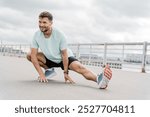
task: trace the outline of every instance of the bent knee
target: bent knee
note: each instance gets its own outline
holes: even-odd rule
[[[31,61],[31,53],[27,53],[27,54],[26,56],[27,60]]]

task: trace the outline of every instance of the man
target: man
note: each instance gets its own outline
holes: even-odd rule
[[[107,66],[105,67],[104,72],[100,75],[98,76],[88,69],[81,64],[73,55],[70,49],[68,49],[65,35],[60,31],[52,26],[53,22],[53,16],[49,12],[45,11],[39,14],[39,28],[40,30],[35,33],[32,43],[31,49],[31,53],[27,54],[27,59],[32,62],[39,75],[39,81],[42,82],[48,82],[47,78],[45,77],[51,76],[54,71],[53,67],[61,67],[64,72],[64,76],[65,82],[69,81],[70,83],[74,83],[74,82],[69,75],[69,71],[67,70],[72,70],[84,76],[87,80],[91,80],[98,83],[99,87],[99,88],[104,89],[108,86],[108,83],[112,76],[112,73],[109,67]],[[41,67],[45,69],[46,70],[45,73],[42,71]],[[38,52],[38,49],[39,47],[42,52]],[[50,70],[48,69],[51,68]]]

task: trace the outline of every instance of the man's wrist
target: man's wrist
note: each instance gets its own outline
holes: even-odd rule
[[[66,74],[69,74],[69,71],[68,70],[63,72]]]

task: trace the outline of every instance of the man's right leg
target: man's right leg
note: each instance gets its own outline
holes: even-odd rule
[[[54,69],[55,68],[50,68],[49,70],[49,68],[46,64],[46,59],[43,53],[42,52],[38,52],[37,56],[38,62],[41,67],[45,69],[45,76],[48,78],[50,78],[56,75],[56,73]],[[29,61],[32,62],[31,59],[31,53],[28,53],[27,56],[26,56]]]
[[[42,52],[38,52],[37,57],[39,64],[42,68],[47,69],[48,69],[48,66],[46,64],[46,60],[44,54]],[[30,62],[32,62],[31,59],[31,53],[28,53],[26,57]]]

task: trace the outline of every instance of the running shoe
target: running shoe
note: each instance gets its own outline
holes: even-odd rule
[[[99,76],[98,74],[97,81],[98,85],[100,89],[106,89],[110,80],[111,80],[112,75],[112,71],[110,70],[109,66],[106,66],[103,71]]]
[[[49,68],[51,69],[46,69],[45,71],[45,75],[47,79],[48,77],[48,79],[53,77],[57,74],[54,69],[55,68]]]

